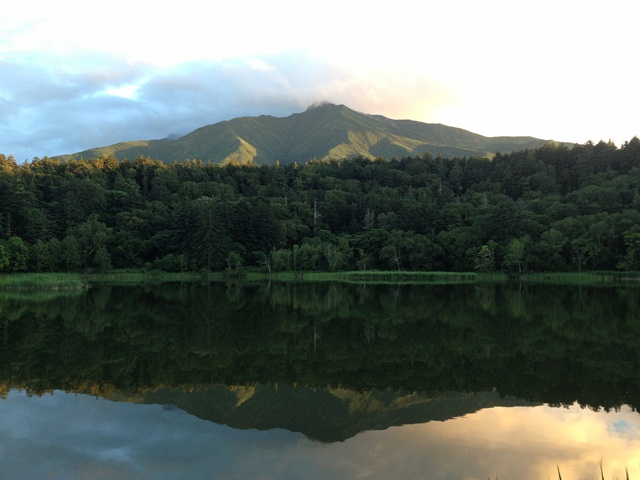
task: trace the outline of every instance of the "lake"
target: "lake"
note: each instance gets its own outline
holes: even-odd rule
[[[563,479],[601,479],[600,462],[605,479],[640,478],[640,288],[498,284],[454,285],[354,285],[330,283],[265,283],[226,283],[134,286],[96,285],[84,292],[0,292],[1,347],[0,352],[0,462],[2,479],[293,479],[511,479],[558,479],[558,467]]]

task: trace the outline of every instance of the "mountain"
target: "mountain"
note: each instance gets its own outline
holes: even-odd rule
[[[202,127],[180,138],[119,143],[59,157],[64,159],[94,158],[111,155],[119,159],[145,156],[169,163],[193,159],[223,164],[231,162],[265,164],[303,162],[313,159],[341,159],[356,156],[390,158],[394,157],[421,156],[428,152],[435,156],[491,156],[499,151],[503,153],[542,146],[549,141],[528,137],[486,137],[458,128],[409,120],[393,120],[383,116],[359,113],[343,105],[323,104],[310,107],[304,112],[281,118],[264,115],[257,117],[242,117]]]

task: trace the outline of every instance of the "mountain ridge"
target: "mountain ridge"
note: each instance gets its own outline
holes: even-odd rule
[[[358,156],[378,158],[431,155],[492,157],[496,152],[507,153],[516,150],[540,147],[552,141],[526,136],[510,136],[486,137],[460,128],[409,120],[394,120],[383,116],[359,113],[343,105],[325,103],[311,106],[302,112],[283,117],[275,117],[268,115],[238,117],[201,127],[181,137],[116,143],[57,157],[64,159],[94,158],[113,155],[120,160],[144,156],[170,163],[177,161],[194,160],[224,164],[231,163],[269,165],[279,162],[283,164],[302,163],[311,160],[336,160]]]
[[[497,407],[532,406],[538,403],[507,396],[503,397],[498,392],[446,392],[430,395],[414,392],[372,391],[358,392],[342,388],[312,388],[299,385],[295,387],[286,384],[248,386],[232,386],[212,385],[188,392],[163,388],[146,394],[139,398],[115,397],[114,400],[173,406],[199,418],[239,429],[252,429],[265,430],[280,428],[301,433],[313,440],[324,442],[342,442],[365,431],[380,430],[398,426],[448,420],[477,412],[483,409]]]

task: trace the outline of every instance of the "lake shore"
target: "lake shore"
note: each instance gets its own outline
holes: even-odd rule
[[[592,285],[607,284],[640,284],[640,272],[564,272],[524,274],[519,276],[512,276],[502,273],[451,272],[382,271],[365,271],[327,272],[278,272],[270,273],[253,271],[239,272],[190,272],[174,273],[155,271],[114,271],[106,273],[16,273],[0,275],[0,290],[10,291],[31,290],[82,290],[96,284],[154,284],[175,282],[246,281],[306,282],[331,282],[365,284],[458,284],[519,282],[528,283]]]

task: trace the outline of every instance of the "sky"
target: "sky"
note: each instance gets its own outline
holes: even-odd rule
[[[384,480],[428,477],[434,480],[504,478],[534,479],[555,478],[559,466],[564,479],[600,478],[599,462],[602,461],[605,479],[625,478],[627,468],[630,478],[636,478],[640,469],[640,416],[626,406],[618,412],[595,412],[575,406],[569,408],[531,407],[491,408],[443,422],[436,421],[360,433],[343,442],[323,443],[307,439],[304,435],[280,429],[259,431],[254,429],[241,430],[200,419],[174,407],[113,402],[89,396],[57,392],[39,397],[12,390],[5,400],[0,400],[0,462],[4,479],[58,479],[97,478],[104,480],[128,478],[161,480],[180,479],[296,479],[315,478]]]
[[[502,0],[378,1],[349,0],[316,2],[247,0],[230,2],[115,0],[90,4],[74,0],[0,0],[0,154],[13,155],[18,162],[74,152],[124,141],[156,139],[185,134],[199,127],[242,116],[267,115],[286,117],[320,101],[342,104],[360,112],[460,127],[486,136],[523,135],[576,143],[609,139],[619,146],[639,134],[638,115],[640,111],[637,20],[640,4],[632,0],[586,1],[553,0],[523,1]]]

